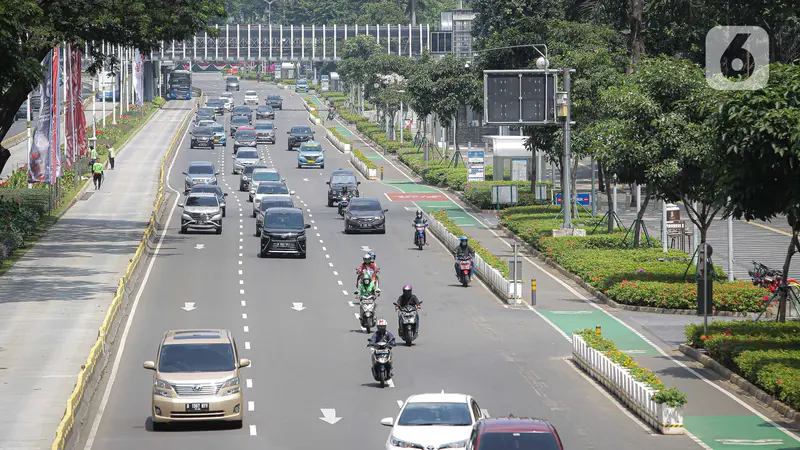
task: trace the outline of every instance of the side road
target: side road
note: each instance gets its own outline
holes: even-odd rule
[[[585,291],[563,280],[535,258],[523,255],[523,277],[537,280],[538,288],[537,305],[508,306],[523,315],[536,315],[528,318],[532,326],[551,326],[562,333],[565,341],[538,344],[564,346],[566,353],[571,347],[571,332],[600,325],[603,335],[614,341],[620,349],[628,353],[643,366],[656,372],[667,386],[674,386],[686,393],[689,401],[684,410],[685,428],[701,448],[717,450],[736,449],[745,444],[771,450],[786,450],[800,447],[800,439],[780,416],[760,406],[754,399],[731,391],[730,386],[719,381],[716,375],[703,369],[686,357],[671,350],[676,346],[659,338],[652,330],[664,325],[668,326],[673,318],[661,315],[610,310],[599,304]],[[439,193],[441,197],[432,201],[417,201],[412,204],[424,210],[446,210],[464,230],[491,252],[504,257],[510,257],[510,240],[496,232],[491,225],[450,194],[420,183],[395,157],[381,155],[371,143],[360,138],[354,127],[338,121],[337,130],[347,129],[348,139],[378,166],[384,168],[384,182],[405,193]],[[477,284],[469,289],[480,288]]]
[[[89,187],[75,204],[0,281],[0,381],[0,411],[0,448],[28,449],[49,448],[64,411],[65,402],[72,391],[77,374],[97,336],[97,332],[116,289],[118,281],[139,243],[150,216],[158,186],[159,166],[170,142],[190,108],[178,104],[173,109],[169,105],[158,112],[128,143],[117,157],[116,171],[107,170],[105,182],[100,190]]]

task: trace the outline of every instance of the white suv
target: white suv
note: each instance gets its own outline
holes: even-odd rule
[[[244,97],[244,103],[247,104],[253,104],[258,105],[259,101],[259,97],[256,91],[250,91],[246,91]]]

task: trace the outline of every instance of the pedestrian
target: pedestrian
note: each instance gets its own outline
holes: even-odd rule
[[[98,158],[97,150],[94,148],[92,148],[90,154],[91,161],[90,164],[90,170],[96,162]]]
[[[100,187],[102,182],[104,169],[103,164],[99,162],[95,162],[92,167],[94,186],[97,191]]]
[[[113,146],[108,149],[108,154],[110,166],[111,170],[114,170],[116,152],[115,148]]]

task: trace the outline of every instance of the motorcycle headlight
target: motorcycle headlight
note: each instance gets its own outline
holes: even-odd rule
[[[408,442],[401,440],[398,439],[393,436],[390,439],[390,445],[395,446],[393,447],[408,448],[413,448],[422,449],[425,448],[421,445]]]
[[[459,441],[446,444],[439,446],[439,449],[458,448],[462,448],[466,447],[467,441],[468,440],[463,440]]]

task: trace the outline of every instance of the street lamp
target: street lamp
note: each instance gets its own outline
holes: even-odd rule
[[[278,1],[276,0],[264,0],[268,5],[268,23],[271,24],[271,5],[276,2]]]

